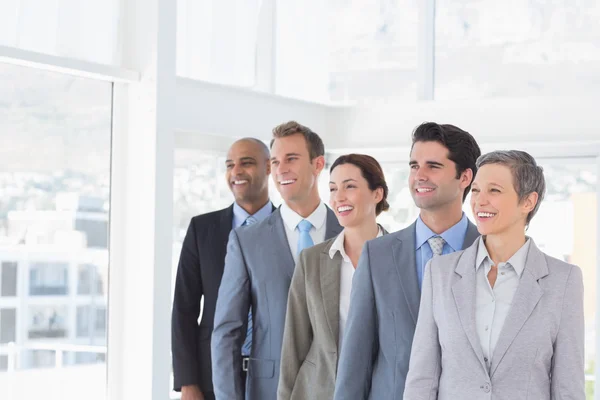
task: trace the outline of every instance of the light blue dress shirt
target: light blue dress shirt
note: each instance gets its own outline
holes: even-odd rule
[[[434,236],[439,236],[424,224],[420,216],[419,216],[416,223],[416,264],[419,287],[420,289],[422,285],[425,265],[433,257],[433,253],[427,240]],[[445,240],[442,255],[451,253],[462,249],[464,242],[468,225],[468,220],[465,214],[463,213],[461,220],[456,224],[441,234],[439,235]]]
[[[251,215],[236,203],[234,203],[233,208],[233,215],[232,228],[234,229],[240,227],[244,222],[244,221]],[[265,205],[254,214],[252,215],[258,222],[266,218],[271,215],[273,208],[272,204],[269,200]]]

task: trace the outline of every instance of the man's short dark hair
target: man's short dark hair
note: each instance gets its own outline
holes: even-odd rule
[[[469,133],[451,124],[439,124],[432,122],[425,122],[417,127],[413,132],[412,137],[412,143],[411,152],[416,142],[438,142],[448,149],[448,158],[456,164],[456,178],[458,179],[466,169],[472,169],[474,179],[477,171],[476,161],[481,154],[481,151],[474,137]],[[463,203],[470,190],[471,184],[464,190],[463,199]]]

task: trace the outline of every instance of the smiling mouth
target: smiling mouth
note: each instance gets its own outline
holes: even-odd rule
[[[478,218],[483,219],[487,219],[495,217],[497,215],[496,213],[482,212],[478,212],[477,215]]]
[[[436,189],[432,188],[428,188],[422,187],[424,188],[416,188],[415,191],[420,194],[432,192]]]
[[[288,179],[290,180],[285,180],[279,181],[279,184],[283,186],[289,185],[294,183],[297,181],[294,179]]]
[[[351,206],[342,206],[337,208],[338,213],[346,213],[351,211],[355,208]]]
[[[233,182],[232,180],[232,185],[236,186],[243,185],[247,184],[248,182],[248,180],[234,180]]]

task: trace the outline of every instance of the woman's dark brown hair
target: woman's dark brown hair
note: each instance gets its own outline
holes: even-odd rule
[[[388,192],[388,188],[383,171],[378,161],[369,155],[357,154],[349,154],[338,157],[330,168],[330,174],[338,165],[348,164],[352,164],[360,169],[362,175],[368,183],[370,191],[373,191],[379,188],[383,188],[383,197],[376,207],[376,215],[379,215],[382,211],[386,211],[389,209],[389,205],[387,201]]]

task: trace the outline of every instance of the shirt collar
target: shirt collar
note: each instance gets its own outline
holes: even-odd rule
[[[236,203],[235,202],[233,206],[234,222],[234,228],[241,226],[244,222],[250,215],[249,213]],[[268,217],[272,212],[272,204],[269,200],[265,205],[254,214],[252,215],[258,222]]]
[[[345,262],[351,262],[351,261],[345,251],[344,246],[345,230],[341,230],[343,231],[337,236],[332,245],[329,251],[329,255],[332,260],[338,251]],[[377,237],[383,236],[383,231],[381,227],[382,226],[378,226],[378,233]]]
[[[283,202],[280,208],[282,218],[287,228],[294,231],[299,223],[304,219],[308,220],[312,224],[314,228],[318,230],[325,224],[327,215],[327,207],[322,201],[313,212],[313,213],[306,218],[302,217],[294,211],[284,202]]]
[[[419,215],[416,224],[416,249],[419,249],[429,238],[436,236],[441,236],[450,247],[455,251],[461,250],[464,242],[468,225],[468,220],[464,212],[460,221],[439,235],[433,232],[423,221]]]
[[[510,264],[517,273],[520,278],[525,268],[525,264],[529,248],[530,243],[530,239],[528,237],[525,243],[506,263],[499,263],[498,268],[505,264]],[[494,265],[489,254],[485,245],[484,238],[482,235],[478,240],[478,249],[476,258],[476,262],[475,266],[477,271],[483,264],[487,260],[490,265]]]

